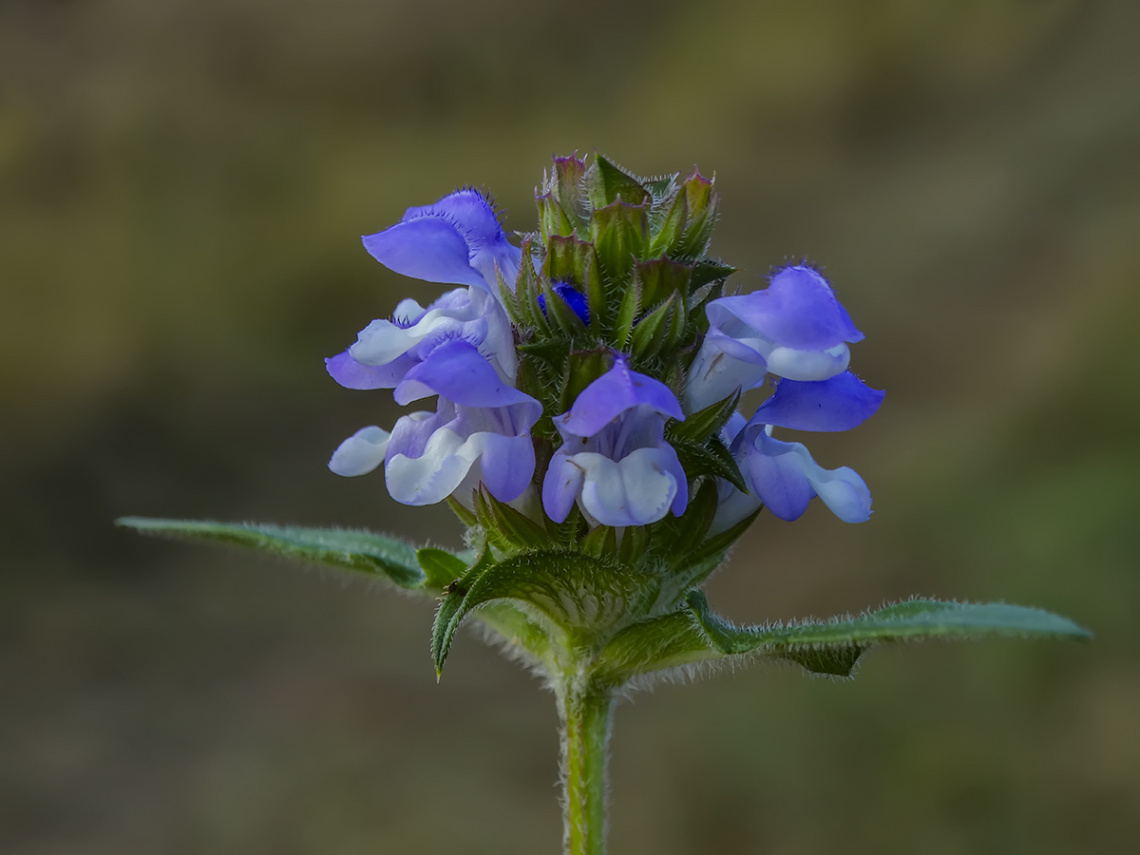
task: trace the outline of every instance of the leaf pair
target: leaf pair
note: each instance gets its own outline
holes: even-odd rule
[[[849,677],[864,652],[879,644],[936,639],[967,640],[997,637],[1090,639],[1091,633],[1066,618],[1042,610],[999,603],[974,604],[917,599],[895,604],[859,616],[784,625],[737,627],[711,612],[702,593],[696,587],[673,595],[652,570],[569,549],[526,549],[497,562],[487,550],[471,565],[474,556],[433,548],[417,549],[398,539],[364,531],[124,517],[116,523],[144,533],[238,545],[281,556],[320,563],[387,580],[402,589],[442,597],[433,630],[432,653],[438,674],[458,628],[473,612],[516,650],[552,671],[561,655],[590,662],[592,678],[615,687],[641,675],[691,664],[758,656],[793,661],[812,673]],[[686,575],[673,567],[673,575],[697,582],[711,570],[703,565],[724,557],[720,549],[706,559],[693,553],[685,557],[702,571]],[[667,613],[654,615],[655,608],[674,608]],[[660,605],[681,600],[680,608]]]

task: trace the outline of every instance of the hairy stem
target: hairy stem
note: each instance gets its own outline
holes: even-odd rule
[[[605,804],[607,784],[607,744],[614,700],[610,692],[589,686],[580,686],[571,679],[560,693],[562,721],[562,754],[564,797],[564,844],[567,855],[605,855]]]

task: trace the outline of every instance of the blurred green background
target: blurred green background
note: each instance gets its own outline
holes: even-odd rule
[[[0,851],[17,855],[80,853],[557,853],[560,843],[554,703],[529,676],[466,634],[437,686],[427,652],[431,606],[248,555],[145,540],[110,527],[119,514],[360,525],[456,545],[459,529],[445,510],[402,508],[385,497],[382,477],[341,480],[324,469],[328,454],[357,427],[396,419],[388,395],[346,392],[325,376],[322,362],[407,294],[426,302],[441,289],[395,276],[368,258],[357,239],[464,183],[491,189],[515,230],[533,228],[532,189],[552,153],[602,151],[636,171],[715,170],[724,204],[713,251],[744,269],[735,281],[751,289],[772,266],[805,256],[824,267],[867,339],[854,349],[855,370],[889,394],[879,416],[853,433],[810,438],[821,464],[855,466],[872,486],[877,514],[864,526],[843,526],[819,506],[794,525],[763,517],[710,588],[712,603],[741,622],[847,612],[913,593],[1032,604],[1068,614],[1098,633],[1093,646],[1006,642],[879,651],[853,684],[805,679],[791,669],[760,668],[643,695],[617,710],[610,849],[615,853],[1129,853],[1140,839],[1140,660],[1138,656],[1140,427],[1140,4],[1133,2],[683,2],[459,3],[448,0],[8,0],[0,5],[0,393],[3,409],[0,611]]]

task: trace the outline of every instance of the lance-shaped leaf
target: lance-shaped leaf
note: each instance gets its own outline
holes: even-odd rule
[[[474,504],[478,520],[488,533],[496,534],[502,548],[508,550],[543,548],[551,545],[551,537],[544,525],[531,519],[514,508],[497,500],[484,488],[480,488],[474,495]]]
[[[688,476],[712,475],[726,480],[743,492],[747,491],[748,487],[736,461],[721,439],[717,435],[709,436],[703,443],[677,435],[670,436],[667,432],[666,438],[674,448],[685,471]]]
[[[695,441],[702,441],[710,436],[718,434],[736,410],[742,393],[738,389],[733,394],[698,411],[687,416],[684,421],[671,420],[666,427],[666,435],[667,439],[680,438]]]
[[[231,524],[201,521],[124,517],[115,521],[117,525],[135,529],[141,533],[237,545],[285,557],[319,563],[383,578],[402,588],[430,593],[439,591],[438,579],[428,577],[418,562],[415,548],[398,539],[362,530],[308,528],[265,524]]]
[[[705,258],[695,262],[692,268],[690,283],[690,288],[695,294],[697,290],[715,282],[723,282],[726,278],[735,272],[736,268],[714,259]]]
[[[630,350],[637,359],[644,360],[651,358],[666,346],[667,341],[675,337],[676,331],[684,327],[683,304],[679,295],[676,291],[671,297],[637,322],[632,331]]]
[[[689,663],[755,655],[793,661],[813,673],[849,677],[861,655],[870,648],[883,643],[937,639],[970,640],[994,637],[1090,639],[1091,633],[1068,619],[1040,609],[997,603],[974,604],[917,599],[896,604],[853,618],[839,618],[828,621],[738,628],[710,611],[703,594],[693,589],[688,595],[688,608],[624,628],[607,645],[599,659],[604,677],[614,683],[641,674]]]
[[[441,603],[433,630],[433,652],[437,673],[441,671],[455,633],[466,617],[474,610],[488,603],[503,601],[524,609],[565,637],[568,644],[590,643],[593,638],[613,630],[616,624],[645,612],[647,603],[656,595],[656,580],[651,572],[575,552],[560,550],[536,550],[515,555],[493,565],[482,559],[461,579],[453,585]]]
[[[758,510],[738,521],[731,527],[704,539],[696,547],[686,548],[686,531],[695,534],[703,524],[702,515],[694,517],[691,530],[684,526],[677,531],[681,538],[674,541],[676,547],[662,556],[670,571],[663,583],[658,608],[669,608],[685,600],[689,590],[701,584],[719,567],[725,562],[729,552],[740,538],[751,526],[759,514]],[[694,499],[694,512],[701,513],[702,492],[708,488],[701,488]],[[682,520],[691,513],[688,509]]]

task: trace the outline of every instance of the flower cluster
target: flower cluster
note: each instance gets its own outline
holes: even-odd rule
[[[787,266],[774,274],[765,289],[741,294],[724,293],[732,268],[705,256],[718,204],[713,182],[698,174],[640,180],[600,156],[592,162],[558,157],[537,194],[540,230],[511,244],[488,198],[475,189],[460,189],[432,205],[409,209],[399,224],[363,239],[366,250],[387,268],[414,278],[457,286],[425,307],[411,299],[400,302],[391,318],[370,322],[346,351],[326,361],[335,381],[351,389],[391,389],[400,405],[436,396],[436,409],[401,416],[390,433],[374,425],[355,433],[334,452],[329,468],[341,475],[361,475],[383,465],[390,494],[400,502],[419,506],[449,499],[460,514],[484,502],[507,504],[550,531],[568,525],[581,536],[599,527],[648,527],[685,514],[699,488],[712,498],[700,536],[735,527],[764,507],[785,521],[799,518],[816,495],[843,521],[860,522],[870,516],[870,493],[860,476],[846,466],[828,471],[814,461],[803,444],[774,438],[774,430],[839,431],[855,427],[875,412],[884,397],[848,371],[849,345],[863,338],[821,274],[808,265]],[[741,395],[760,388],[771,392],[749,418],[739,411]]]

